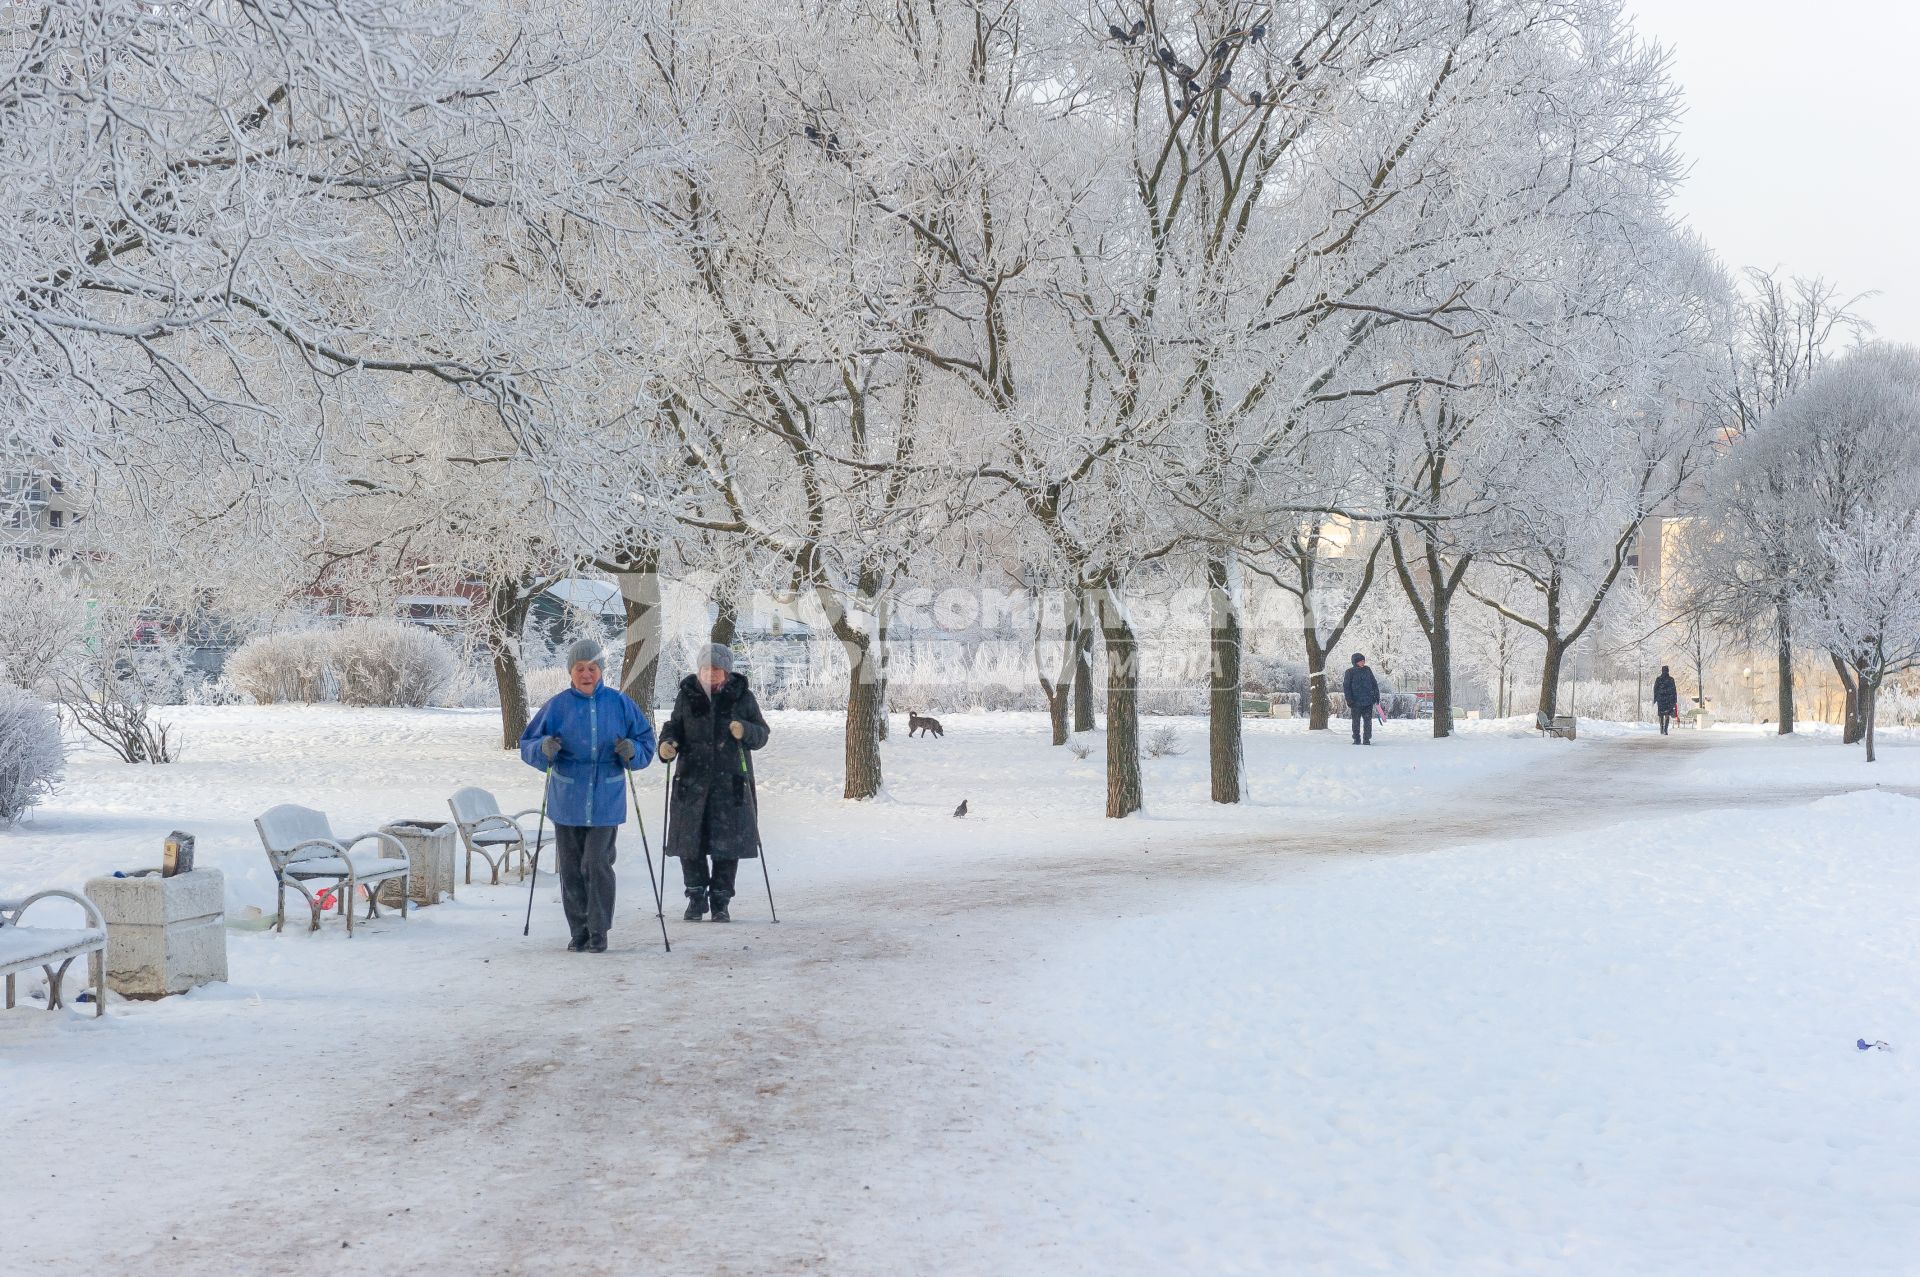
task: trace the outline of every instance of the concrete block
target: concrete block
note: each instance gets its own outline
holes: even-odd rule
[[[99,877],[88,880],[84,892],[100,909],[107,923],[107,983],[128,999],[153,999],[228,978],[224,908],[224,875],[217,869],[198,869],[170,878],[151,876],[136,878]]]

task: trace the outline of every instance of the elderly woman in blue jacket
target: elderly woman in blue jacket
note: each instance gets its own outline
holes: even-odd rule
[[[523,760],[547,774],[546,808],[553,823],[562,901],[571,934],[568,951],[606,952],[615,899],[615,837],[627,814],[626,772],[648,766],[656,753],[652,727],[638,706],[622,692],[603,683],[605,656],[599,644],[583,639],[567,652],[570,685],[546,703],[525,729],[519,743]]]

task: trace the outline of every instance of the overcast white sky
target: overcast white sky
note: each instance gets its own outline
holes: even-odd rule
[[[1920,344],[1920,7],[1907,0],[1625,0],[1643,34],[1669,48],[1688,102],[1679,140],[1693,167],[1678,200],[1681,210],[1731,267],[1780,265],[1792,274],[1824,275],[1850,292],[1881,291],[1860,307],[1884,338]]]

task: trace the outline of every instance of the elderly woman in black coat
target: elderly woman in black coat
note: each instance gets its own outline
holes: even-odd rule
[[[680,858],[688,905],[683,917],[692,922],[710,913],[713,922],[727,922],[739,860],[758,857],[757,815],[745,751],[764,747],[770,734],[745,676],[733,671],[734,655],[725,645],[714,644],[703,654],[697,673],[682,680],[670,718],[659,732],[659,758],[678,764],[673,777],[666,853]]]

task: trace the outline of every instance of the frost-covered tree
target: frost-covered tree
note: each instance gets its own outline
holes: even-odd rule
[[[1849,691],[1857,696],[1866,761],[1875,761],[1876,698],[1891,677],[1920,666],[1920,512],[1911,505],[1897,511],[1862,510],[1848,521],[1827,526],[1818,541],[1822,580],[1808,607],[1806,636],[1825,647],[1850,673]],[[1912,424],[1920,429],[1920,416]]]
[[[1542,667],[1537,713],[1550,718],[1556,711],[1564,655],[1594,626],[1627,565],[1646,520],[1675,496],[1709,457],[1711,441],[1711,356],[1723,326],[1725,286],[1717,266],[1696,243],[1653,226],[1592,242],[1554,282],[1537,328],[1538,357],[1521,347],[1522,369],[1502,387],[1509,427],[1501,443],[1509,456],[1481,568],[1520,581],[1523,604],[1467,586],[1483,603],[1540,636]]]

